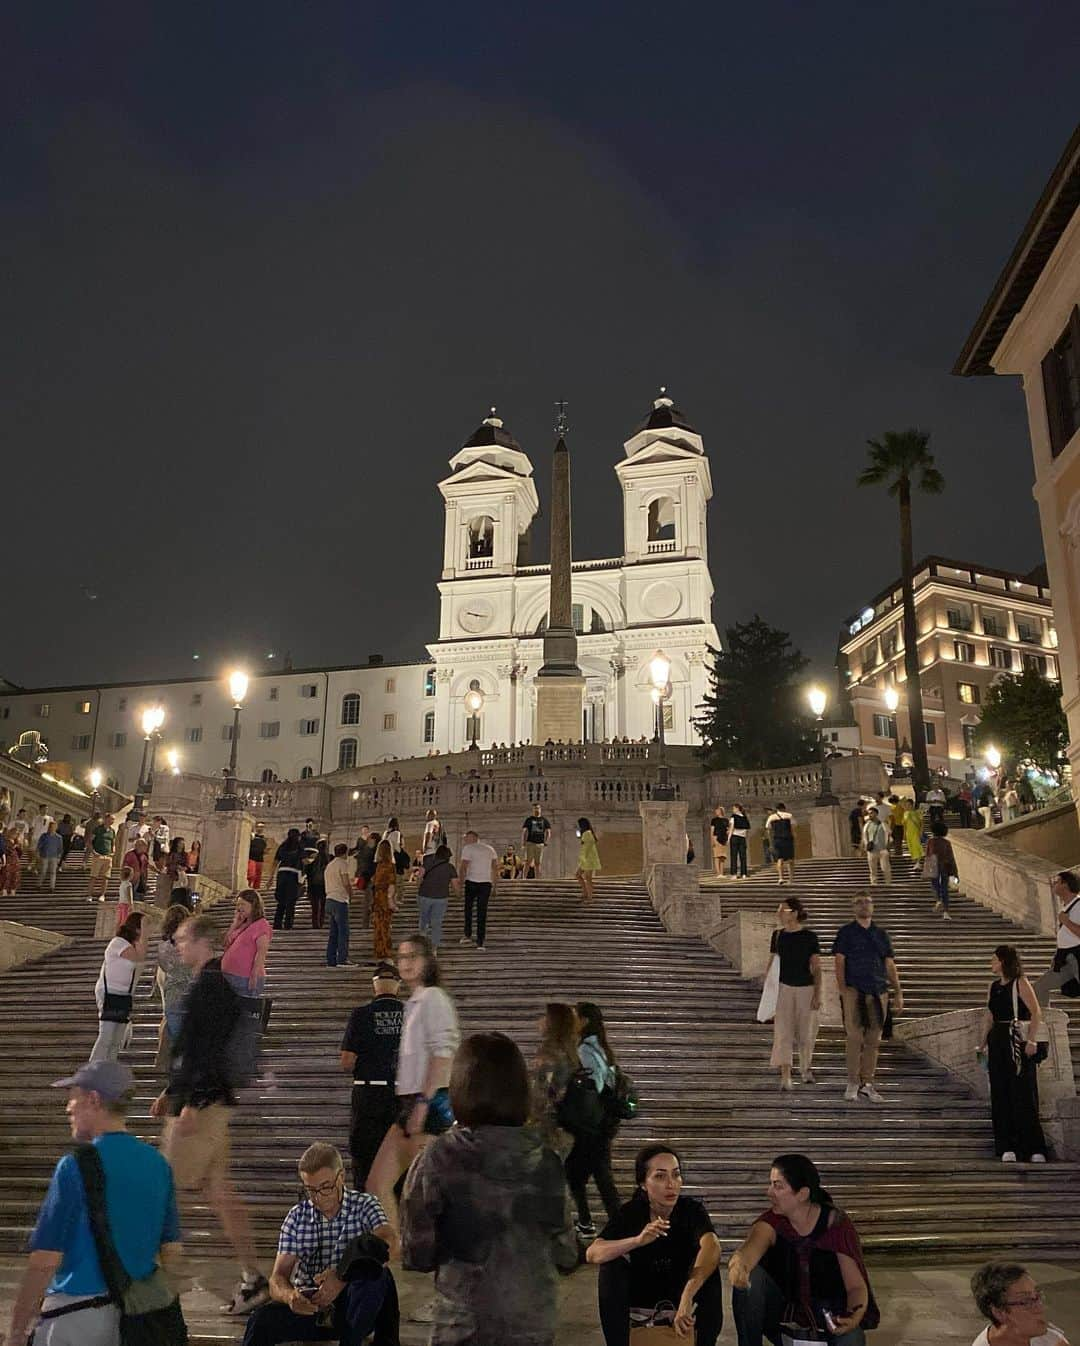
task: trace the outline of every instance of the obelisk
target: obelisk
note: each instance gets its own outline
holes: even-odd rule
[[[581,741],[583,732],[583,710],[585,682],[577,662],[577,642],[572,613],[572,571],[570,477],[570,455],[565,439],[564,404],[559,404],[558,437],[553,457],[550,529],[550,575],[548,619],[543,642],[543,664],[536,677],[536,709],[534,741],[541,746],[549,740],[570,743]]]

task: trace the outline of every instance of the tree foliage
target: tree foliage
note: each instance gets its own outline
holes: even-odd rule
[[[1068,740],[1068,727],[1062,707],[1060,686],[1035,669],[1028,668],[1018,675],[1005,673],[987,689],[975,742],[980,751],[991,745],[997,747],[1010,768],[1018,762],[1030,761],[1043,770],[1059,771],[1063,763]]]
[[[708,766],[717,769],[761,769],[803,764],[814,760],[817,752],[816,735],[810,716],[801,704],[803,690],[797,681],[809,661],[793,646],[788,633],[771,627],[756,614],[752,621],[725,629],[726,649],[711,649],[710,689],[702,704],[702,714],[693,721],[705,740],[701,753]]]

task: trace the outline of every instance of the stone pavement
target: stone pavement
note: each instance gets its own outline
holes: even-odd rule
[[[882,1308],[882,1326],[867,1337],[872,1346],[969,1346],[982,1326],[970,1298],[969,1278],[977,1263],[956,1265],[890,1266],[870,1269],[876,1295]],[[583,1268],[560,1284],[560,1346],[604,1346],[596,1321],[595,1274],[591,1268]],[[1080,1346],[1080,1270],[1064,1263],[1026,1262],[1028,1268],[1046,1295],[1050,1320],[1070,1334],[1075,1346]],[[219,1295],[197,1290],[184,1298],[185,1308],[193,1327],[193,1342],[237,1341],[234,1324],[221,1319],[220,1336],[213,1326]],[[6,1332],[13,1292],[21,1266],[19,1258],[0,1258],[0,1332]],[[416,1273],[397,1273],[404,1312],[430,1297],[430,1278]],[[402,1346],[422,1346],[427,1340],[428,1328],[406,1321],[402,1331]],[[730,1317],[730,1293],[725,1290],[725,1324],[720,1340],[723,1346],[734,1346],[737,1338]],[[228,1286],[227,1274],[222,1281],[222,1291]],[[225,1273],[224,1265],[219,1263],[215,1271]]]

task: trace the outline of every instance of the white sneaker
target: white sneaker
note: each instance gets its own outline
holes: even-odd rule
[[[241,1280],[231,1300],[222,1307],[222,1312],[232,1316],[246,1316],[270,1300],[269,1284],[265,1276],[259,1275],[253,1281]]]
[[[884,1103],[885,1099],[876,1089],[872,1083],[865,1083],[860,1088],[858,1092],[860,1096],[866,1098],[875,1103]]]
[[[1017,1163],[1017,1158],[1016,1153],[1012,1151],[1005,1151],[1001,1157],[1001,1162],[1006,1163]]]
[[[1047,1160],[1045,1155],[1041,1153],[1036,1153],[1031,1156],[1031,1163],[1040,1163],[1045,1164]]]
[[[474,941],[470,937],[466,937],[462,936],[458,941],[459,945],[463,945],[468,946],[473,945]]]
[[[850,1084],[845,1088],[844,1099],[848,1101],[854,1101],[858,1098],[859,1090],[859,1085]]]

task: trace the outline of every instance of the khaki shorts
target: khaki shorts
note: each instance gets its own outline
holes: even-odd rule
[[[178,1190],[195,1190],[205,1187],[212,1179],[225,1177],[228,1171],[230,1156],[229,1124],[231,1109],[224,1104],[216,1103],[196,1110],[196,1124],[193,1130],[184,1135],[176,1136],[177,1117],[167,1119],[163,1135],[162,1152],[172,1167],[175,1185]]]
[[[103,855],[91,850],[89,857],[89,868],[91,876],[95,878],[108,878],[111,872],[112,864],[112,854]]]
[[[541,864],[544,850],[544,843],[539,843],[527,842],[525,845],[525,856],[527,864]]]

